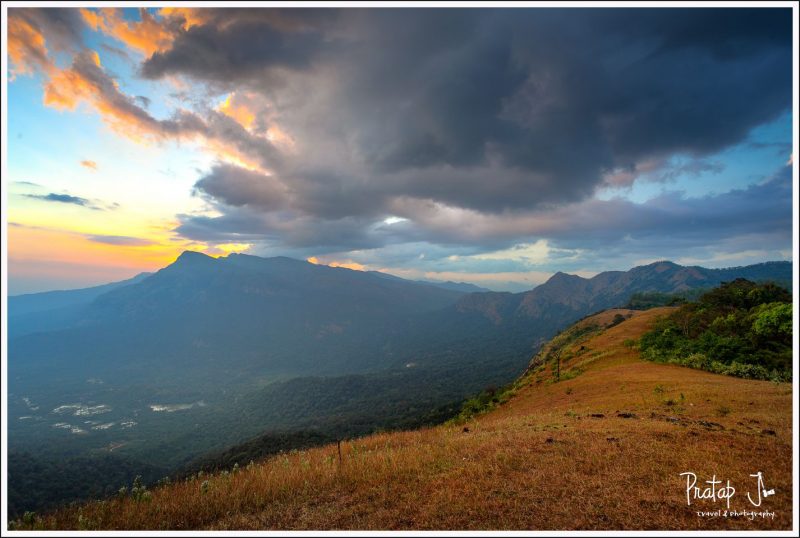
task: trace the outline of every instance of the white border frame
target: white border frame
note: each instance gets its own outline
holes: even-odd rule
[[[0,467],[2,482],[0,489],[0,534],[11,536],[152,536],[360,536],[581,536],[664,536],[685,535],[710,536],[797,536],[800,507],[798,475],[798,375],[800,371],[798,360],[799,339],[798,326],[798,283],[799,228],[798,199],[800,192],[798,181],[798,62],[799,41],[798,36],[798,3],[789,1],[678,1],[674,2],[652,1],[612,2],[608,1],[542,2],[520,1],[464,1],[460,2],[432,1],[413,2],[409,1],[329,1],[315,1],[303,2],[281,1],[267,2],[218,1],[160,2],[144,1],[56,2],[11,1],[2,3],[2,177],[7,178],[8,102],[7,13],[8,7],[160,7],[173,5],[187,7],[325,7],[373,7],[384,8],[417,7],[473,8],[484,7],[499,8],[508,7],[533,8],[556,7],[568,8],[597,7],[755,7],[763,8],[774,7],[792,8],[793,13],[793,99],[792,110],[793,148],[792,153],[794,160],[792,173],[793,189],[793,310],[794,322],[793,345],[794,370],[793,383],[793,531],[516,531],[8,531],[7,494],[8,409],[6,404],[8,395],[7,370],[7,328],[8,253],[7,190],[3,182],[0,210],[2,214],[2,231],[0,235],[2,250],[2,302],[0,309],[2,325],[2,382],[0,396],[2,400],[2,461]]]

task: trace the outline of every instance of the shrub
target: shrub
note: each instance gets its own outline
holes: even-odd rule
[[[642,335],[639,344],[642,358],[656,362],[675,364],[743,378],[781,381],[792,380],[792,307],[790,294],[785,290],[772,284],[758,285],[741,278],[705,293],[697,302],[685,304],[671,315],[656,322],[651,330]]]
[[[131,496],[134,500],[138,502],[143,500],[147,500],[146,497],[150,498],[149,497],[149,492],[147,492],[146,486],[143,484],[141,475],[137,475],[134,480],[133,485],[131,489]]]
[[[737,362],[733,362],[728,367],[725,373],[728,375],[751,379],[768,380],[770,377],[769,373],[762,365],[744,364]]]
[[[682,364],[691,368],[697,369],[710,370],[711,361],[708,356],[702,353],[693,353],[684,360]]]
[[[617,313],[614,317],[610,324],[607,326],[610,328],[615,326],[625,321],[626,318],[621,314]]]

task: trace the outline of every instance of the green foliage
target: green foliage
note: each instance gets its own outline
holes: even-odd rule
[[[560,382],[566,381],[572,379],[573,379],[584,372],[583,368],[578,367],[574,367],[570,369],[561,373],[559,379]]]
[[[752,329],[755,336],[760,339],[780,341],[787,344],[791,343],[792,333],[792,305],[788,303],[776,302],[761,305],[755,309]]]
[[[626,317],[619,313],[616,313],[612,321],[608,326],[610,328],[615,326],[625,321]]]
[[[131,490],[131,497],[137,502],[146,501],[150,499],[150,494],[142,481],[141,475],[137,475],[134,480]]]
[[[8,466],[9,486],[8,503],[9,517],[23,517],[26,511],[45,511],[70,501],[81,501],[93,498],[128,497],[129,489],[124,485],[131,483],[135,476],[141,475],[140,484],[153,483],[166,472],[164,468],[157,467],[116,454],[101,454],[89,456],[72,457],[60,460],[40,458],[24,452],[10,451],[8,455]]]
[[[492,387],[486,389],[474,397],[468,399],[463,403],[459,414],[452,420],[456,423],[459,423],[486,412],[492,409],[508,400],[512,394],[510,385],[499,390]]]
[[[487,412],[505,403],[509,400],[517,393],[520,388],[529,384],[529,375],[523,375],[515,381],[499,388],[489,387],[476,396],[468,399],[463,402],[459,414],[447,422],[451,424],[460,424],[476,416]]]
[[[792,311],[791,296],[787,290],[771,283],[757,284],[744,279],[738,279],[703,294],[697,302],[687,303],[671,315],[658,322],[652,330],[642,336],[640,346],[643,358],[659,362],[677,364],[721,374],[752,379],[783,381],[790,381],[792,377]]]
[[[698,297],[702,293],[703,289],[697,289],[679,293],[647,292],[639,292],[632,294],[624,308],[636,310],[646,310],[652,308],[666,306],[677,306],[685,304],[691,300]]]
[[[553,373],[556,369],[558,360],[567,361],[570,357],[565,351],[569,346],[587,340],[592,336],[600,332],[604,328],[595,323],[588,323],[583,325],[573,326],[560,332],[551,340],[549,344],[540,350],[531,362],[527,372],[530,372],[548,363],[552,366]],[[622,317],[623,322],[626,318]]]

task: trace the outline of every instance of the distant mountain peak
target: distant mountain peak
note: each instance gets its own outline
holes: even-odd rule
[[[207,264],[215,261],[215,258],[196,251],[187,250],[182,252],[172,265],[182,267],[196,266],[200,264]]]
[[[268,257],[251,254],[241,253],[231,253],[223,257],[223,259],[240,260],[257,260],[262,262],[267,261],[281,261],[306,264],[310,263],[305,260],[284,256],[270,256]]]
[[[657,271],[661,271],[670,269],[675,268],[681,268],[683,267],[669,260],[659,260],[644,266],[640,266],[639,268],[644,268],[653,269]]]
[[[550,277],[547,281],[547,283],[552,283],[567,282],[579,280],[583,280],[583,278],[577,275],[571,274],[566,273],[561,271],[558,271]]]

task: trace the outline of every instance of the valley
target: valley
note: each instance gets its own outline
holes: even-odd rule
[[[627,342],[635,340],[671,309],[663,308],[644,311],[610,310],[579,322],[590,329],[565,343],[563,352],[573,356],[561,365],[561,381],[557,381],[551,364],[534,361],[527,373],[507,388],[507,400],[475,415],[432,428],[372,435],[342,443],[342,461],[338,460],[336,445],[288,451],[254,464],[240,466],[212,475],[196,474],[177,483],[151,489],[146,500],[114,499],[59,511],[36,521],[37,528],[134,529],[585,529],[787,529],[791,527],[792,488],[791,385],[739,379],[681,367],[644,362]],[[736,485],[728,517],[722,517],[726,500],[693,499],[688,505],[685,472],[705,480],[715,476]],[[774,493],[755,508],[745,495],[755,484],[750,475],[759,472]],[[732,513],[762,513],[753,518]],[[613,325],[617,313],[627,318]]]
[[[219,456],[228,462],[233,448],[246,443],[245,455],[264,456],[288,448],[309,446],[386,431],[432,426],[460,414],[464,401],[487,388],[502,386],[517,378],[543,343],[571,323],[598,310],[626,304],[636,293],[686,294],[737,276],[784,281],[791,278],[791,263],[773,263],[723,270],[694,269],[662,262],[624,272],[601,273],[590,280],[561,273],[526,293],[469,292],[352,270],[319,266],[297,260],[239,255],[217,258],[189,252],[159,272],[96,291],[58,292],[53,308],[61,313],[67,304],[71,313],[48,321],[47,297],[12,297],[9,324],[24,314],[26,326],[18,326],[9,346],[9,393],[10,477],[29,487],[12,489],[11,514],[51,508],[70,500],[85,499],[88,492],[112,492],[133,479],[138,464],[149,483],[192,469],[213,467]],[[90,473],[92,483],[60,463],[65,459],[78,468],[118,460],[126,473],[107,481]],[[77,481],[74,494],[47,493],[51,480]]]

